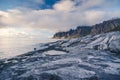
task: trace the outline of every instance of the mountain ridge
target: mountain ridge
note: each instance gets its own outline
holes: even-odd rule
[[[79,26],[75,29],[70,29],[69,31],[63,32],[58,32],[54,34],[53,38],[60,38],[58,39],[65,38],[74,38],[81,37],[91,34],[89,35],[94,35],[102,33],[110,32],[111,31],[116,31],[114,30],[119,31],[120,31],[119,27],[120,29],[120,18],[116,18],[118,19],[114,19],[101,22],[103,23],[96,24],[92,26]]]

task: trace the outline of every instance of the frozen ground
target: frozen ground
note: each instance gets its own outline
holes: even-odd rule
[[[110,33],[102,34],[94,36],[90,36],[90,35],[85,37],[68,40],[61,40],[54,42],[44,44],[40,44],[36,51],[29,52],[27,53],[13,58],[0,60],[0,80],[120,80],[120,58],[119,60],[120,52],[120,32],[112,32]]]

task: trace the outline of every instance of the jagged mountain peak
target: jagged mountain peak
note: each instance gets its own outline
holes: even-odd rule
[[[74,30],[72,29],[68,31],[64,32],[59,32],[54,34],[53,38],[73,38],[85,36],[91,34],[92,35],[101,34],[99,33],[104,33],[117,30],[119,31],[120,29],[120,18],[116,18],[118,19],[113,19],[105,21],[101,22],[103,23],[92,25],[94,26],[79,26],[75,29]]]

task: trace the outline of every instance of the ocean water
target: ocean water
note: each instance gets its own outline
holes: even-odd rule
[[[36,37],[38,38],[29,38],[21,37],[17,38],[11,37],[3,37],[5,38],[0,38],[0,59],[13,57],[18,55],[26,53],[30,51],[33,51],[34,47],[39,46],[39,43],[43,43],[55,41],[53,39],[47,38],[41,38],[43,39]]]

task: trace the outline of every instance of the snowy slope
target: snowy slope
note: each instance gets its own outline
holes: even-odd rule
[[[118,57],[120,54],[120,32],[113,32],[109,33],[101,34],[95,36],[91,36],[91,35],[85,37],[72,39],[70,40],[61,40],[54,42],[43,44],[42,43],[38,49],[38,46],[36,51],[29,52],[25,54],[9,59],[0,60],[0,80],[120,80],[120,60]]]

